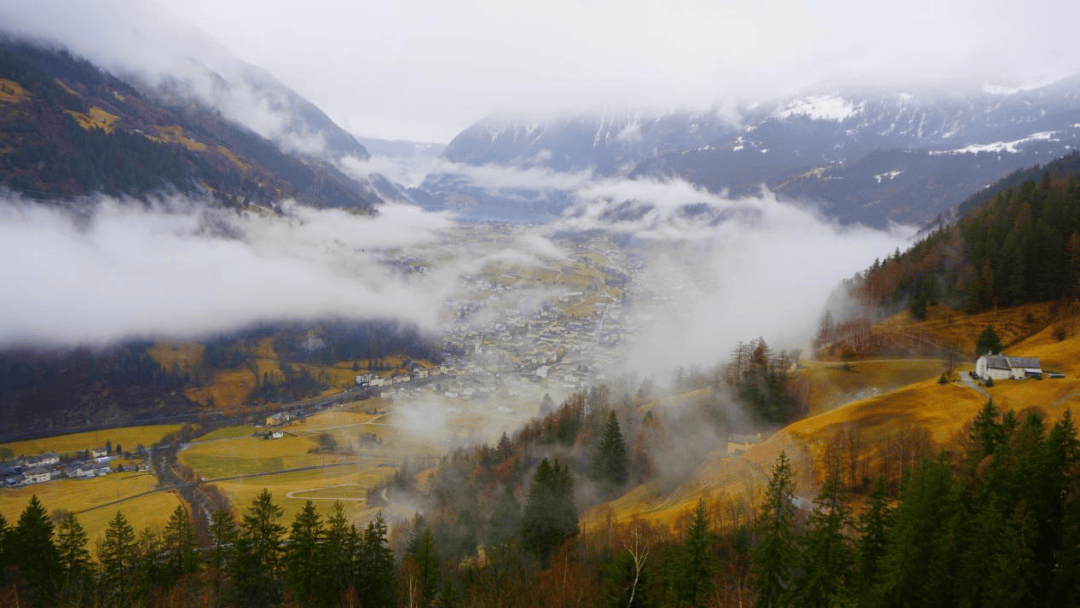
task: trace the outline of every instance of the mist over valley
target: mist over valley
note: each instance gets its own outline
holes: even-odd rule
[[[1080,77],[1063,6],[977,7],[964,3],[865,8],[834,0],[814,10],[779,4],[764,12],[698,3],[570,6],[560,2],[532,13],[481,6],[344,7],[105,1],[83,5],[18,0],[0,14],[0,605],[443,606],[625,605],[634,606],[1068,604],[1077,596],[1080,451],[1072,416],[1080,391],[1076,318],[1080,305]]]

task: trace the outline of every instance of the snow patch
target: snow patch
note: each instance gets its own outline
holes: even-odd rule
[[[1047,131],[1034,134],[1028,137],[1008,142],[996,142],[988,144],[975,144],[954,150],[938,151],[931,151],[930,155],[980,154],[978,153],[999,153],[1006,152],[1015,154],[1019,152],[1018,146],[1031,142],[1038,141],[1057,141],[1051,137],[1057,132],[1053,131]]]
[[[862,113],[865,108],[865,103],[855,104],[841,97],[832,95],[817,95],[793,101],[775,114],[779,118],[789,118],[795,116],[802,116],[815,120],[842,122],[847,119]]]
[[[893,170],[885,173],[877,174],[874,176],[878,184],[882,183],[884,179],[892,180],[899,175],[904,172],[901,170]]]

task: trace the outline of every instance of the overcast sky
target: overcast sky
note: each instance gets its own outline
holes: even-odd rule
[[[706,0],[555,0],[527,3],[488,0],[365,2],[259,0],[157,0],[158,6],[110,0],[74,4],[49,0],[6,0],[0,11],[5,20],[81,38],[86,48],[121,47],[132,62],[162,61],[148,50],[165,39],[194,40],[182,24],[204,33],[241,59],[262,67],[312,100],[345,128],[359,135],[444,142],[492,111],[540,110],[545,112],[594,107],[699,107],[790,92],[826,79],[858,77],[913,86],[923,82],[1016,85],[1052,80],[1080,70],[1080,50],[1075,29],[1080,20],[1080,2],[1063,0],[841,0],[742,2]],[[204,53],[209,42],[191,43]]]

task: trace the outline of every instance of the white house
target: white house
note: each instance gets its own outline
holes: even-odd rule
[[[976,361],[976,374],[981,378],[991,378],[995,380],[1014,379],[1022,379],[1030,377],[1041,378],[1043,373],[1038,358],[1030,357],[1015,357],[1003,355],[983,355]]]
[[[27,457],[25,461],[27,468],[33,468],[38,467],[51,466],[59,464],[59,455],[53,452],[46,452],[35,456]]]
[[[36,468],[24,472],[25,479],[25,483],[28,484],[42,483],[50,481],[52,477],[52,474],[50,470],[43,468]]]

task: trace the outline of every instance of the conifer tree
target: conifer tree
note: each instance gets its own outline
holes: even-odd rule
[[[757,596],[756,606],[767,608],[783,605],[787,601],[792,570],[791,566],[792,558],[796,553],[795,508],[793,502],[793,472],[785,453],[781,452],[773,468],[758,525],[762,538],[753,551],[753,566]]]
[[[107,603],[119,605],[130,601],[134,576],[133,568],[138,557],[135,531],[119,509],[105,531],[105,537],[99,546],[98,558],[102,568],[102,591]]]
[[[416,550],[410,557],[416,565],[423,597],[430,601],[434,600],[439,580],[439,559],[435,548],[433,535],[429,527],[425,527],[420,535],[420,539]]]
[[[334,501],[331,514],[326,520],[325,533],[321,557],[322,571],[319,577],[321,581],[318,593],[324,604],[335,601],[354,581],[352,575],[352,564],[356,560],[359,547],[359,540],[354,528],[349,524],[344,512],[344,507],[340,501]]]
[[[34,495],[20,516],[17,524],[10,534],[9,551],[10,563],[18,568],[18,573],[29,587],[29,592],[24,596],[33,605],[47,604],[54,596],[61,569],[59,554],[53,541],[54,527],[39,499]]]
[[[363,605],[375,608],[389,608],[395,605],[396,573],[393,553],[388,544],[387,526],[380,511],[364,531],[360,545],[357,580],[357,589]]]
[[[592,465],[592,474],[594,478],[599,480],[614,490],[620,489],[626,485],[629,476],[627,450],[615,412],[612,410],[603,431]]]
[[[714,566],[712,551],[712,540],[703,500],[699,500],[691,520],[682,549],[679,586],[681,600],[691,607],[702,605],[709,595],[711,589]]]
[[[167,563],[171,574],[174,579],[196,571],[198,567],[198,562],[196,552],[196,538],[195,531],[187,511],[183,505],[178,505],[171,515],[163,532],[163,542],[165,550],[168,556]]]
[[[878,575],[881,559],[886,549],[886,534],[891,522],[891,510],[889,506],[889,499],[885,489],[884,477],[879,475],[875,482],[874,488],[870,494],[865,509],[857,521],[856,528],[859,536],[855,548],[855,566],[859,583],[856,593],[861,597],[865,597]]]
[[[546,563],[551,554],[568,539],[577,534],[578,526],[576,507],[574,503],[573,484],[568,468],[561,466],[557,458],[552,465],[545,457],[538,467],[533,477],[522,518],[522,538],[524,547],[534,552]]]
[[[0,587],[5,586],[7,582],[7,571],[11,554],[10,547],[12,530],[6,519],[0,512]]]
[[[937,459],[924,459],[910,476],[902,489],[899,505],[893,514],[893,522],[887,533],[886,551],[880,561],[880,574],[870,604],[887,602],[889,606],[926,606],[943,605],[953,578],[950,543],[957,531],[951,527],[960,519],[958,496],[953,481],[951,467],[942,454]]]
[[[992,326],[987,326],[979,336],[977,340],[976,351],[976,358],[988,354],[998,354],[1004,349],[999,336]]]
[[[301,602],[309,603],[318,588],[318,580],[324,571],[322,560],[323,555],[321,546],[324,540],[325,532],[320,516],[315,509],[313,501],[307,500],[303,508],[297,515],[292,525],[288,544],[285,553],[286,582]]]
[[[91,570],[90,554],[86,548],[89,537],[74,514],[69,512],[61,519],[57,528],[56,543],[63,576],[62,589],[70,589],[74,587],[79,587],[82,580]]]
[[[843,532],[850,523],[846,497],[840,477],[840,472],[837,467],[830,475],[823,486],[816,509],[807,521],[808,532],[800,539],[801,551],[801,572],[792,584],[792,597],[796,605],[814,608],[827,608],[838,600],[848,580],[851,569],[851,557],[850,546]]]
[[[273,502],[270,492],[264,488],[253,501],[248,513],[242,517],[243,524],[237,543],[236,574],[235,578],[240,603],[249,606],[269,606],[278,604],[280,600],[280,565],[284,527],[276,521],[283,515],[282,509]]]
[[[231,573],[236,570],[236,546],[238,534],[234,517],[226,510],[217,510],[212,514],[208,530],[210,545],[208,551],[211,583],[218,606],[222,605],[226,599],[232,599],[233,590]]]

